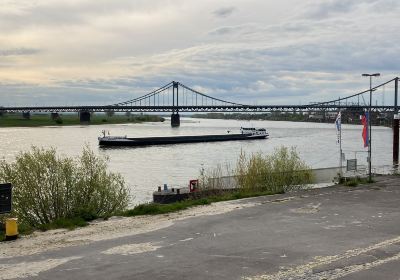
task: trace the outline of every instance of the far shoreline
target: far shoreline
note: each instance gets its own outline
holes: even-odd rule
[[[126,115],[118,114],[109,115],[105,114],[93,114],[89,123],[81,123],[77,114],[59,114],[55,117],[48,114],[33,114],[28,117],[24,116],[21,114],[15,114],[7,113],[7,114],[0,116],[0,128],[21,127],[27,128],[28,127],[52,127],[75,126],[83,126],[113,124],[131,124],[149,122],[164,122],[165,118],[157,115],[153,115],[125,114]]]

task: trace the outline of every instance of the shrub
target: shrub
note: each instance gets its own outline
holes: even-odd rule
[[[200,186],[203,188],[229,188],[228,184],[232,185],[236,184],[242,193],[255,193],[259,192],[268,193],[280,193],[302,187],[307,184],[312,182],[312,173],[310,169],[300,158],[296,150],[293,148],[282,147],[275,150],[272,155],[266,156],[261,153],[256,153],[248,156],[242,151],[237,161],[236,166],[233,170],[226,166],[228,177],[221,177],[222,171],[221,165],[211,170],[205,171],[203,167],[200,172]],[[232,178],[235,180],[230,180]]]
[[[305,184],[312,183],[312,173],[310,169],[300,158],[295,148],[280,147],[280,148],[274,150],[272,155],[265,156],[260,153],[252,154],[249,158],[242,152],[237,162],[236,171],[238,185],[243,189],[259,191],[270,191],[276,193],[280,193],[302,187]]]
[[[85,220],[109,216],[118,211],[124,210],[128,206],[129,193],[121,175],[107,171],[107,159],[96,156],[88,147],[84,148],[81,156],[77,159],[57,156],[55,148],[47,149],[32,147],[31,152],[21,152],[13,163],[8,163],[0,160],[0,181],[9,182],[13,185],[13,212],[22,222],[34,227],[66,219],[79,217]]]

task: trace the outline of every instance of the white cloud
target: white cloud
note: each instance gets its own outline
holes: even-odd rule
[[[248,0],[220,1],[215,9],[215,1],[175,0],[129,0],[105,1],[83,0],[61,1],[49,0],[27,1],[10,1],[0,0],[0,81],[0,103],[23,104],[47,103],[63,104],[72,100],[77,104],[107,104],[132,98],[173,80],[179,80],[189,86],[200,88],[217,97],[243,103],[303,103],[340,96],[365,88],[366,82],[358,75],[363,72],[381,71],[388,80],[399,73],[399,39],[397,26],[399,5],[395,0],[328,0],[310,0],[306,1],[284,0],[274,4],[259,0]]]

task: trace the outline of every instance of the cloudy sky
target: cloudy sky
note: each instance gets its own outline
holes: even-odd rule
[[[396,0],[146,0],[0,0],[0,106],[33,105],[62,105],[109,104],[139,96],[173,80],[179,81],[215,97],[248,104],[304,104],[310,102],[327,100],[354,93],[368,87],[368,81],[359,74],[366,72],[379,72],[383,75],[375,82],[383,82],[400,74],[400,1]]]

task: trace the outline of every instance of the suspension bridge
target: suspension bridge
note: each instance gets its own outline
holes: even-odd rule
[[[179,82],[173,81],[159,88],[139,97],[122,102],[107,105],[97,106],[38,106],[0,107],[0,116],[6,112],[15,113],[21,113],[29,116],[31,112],[47,112],[52,114],[56,114],[64,112],[78,112],[82,123],[89,123],[90,119],[91,113],[96,112],[165,112],[171,113],[171,126],[175,127],[180,126],[180,112],[235,112],[250,113],[273,112],[296,112],[294,113],[326,112],[344,110],[351,112],[362,112],[368,110],[379,113],[386,112],[393,116],[393,158],[395,163],[398,163],[399,153],[399,122],[398,99],[398,89],[399,77],[396,77],[374,87],[345,97],[327,101],[312,103],[304,105],[251,105],[232,102],[216,98],[189,87]],[[386,105],[383,101],[381,105],[376,104],[372,104],[372,95],[376,93],[379,89],[383,88],[384,92],[387,85],[393,85],[393,105]],[[364,95],[370,95],[370,102],[365,102]]]
[[[80,115],[81,122],[90,122],[90,114],[93,112],[106,112],[110,111],[119,112],[167,112],[171,113],[171,126],[179,126],[180,122],[179,112],[238,112],[249,113],[272,112],[312,112],[321,111],[325,112],[343,110],[358,112],[362,111],[370,107],[373,112],[391,112],[398,113],[397,105],[398,77],[397,77],[386,82],[369,89],[345,97],[332,100],[302,105],[251,105],[232,102],[213,97],[209,95],[202,93],[179,82],[173,81],[149,93],[133,99],[113,104],[96,106],[31,106],[9,107],[0,107],[0,112],[24,113],[37,112],[62,113],[63,112],[78,112]],[[394,105],[388,105],[382,104],[380,105],[366,104],[364,100],[364,94],[369,94],[371,89],[374,94],[377,89],[385,86],[390,83],[394,83]]]

